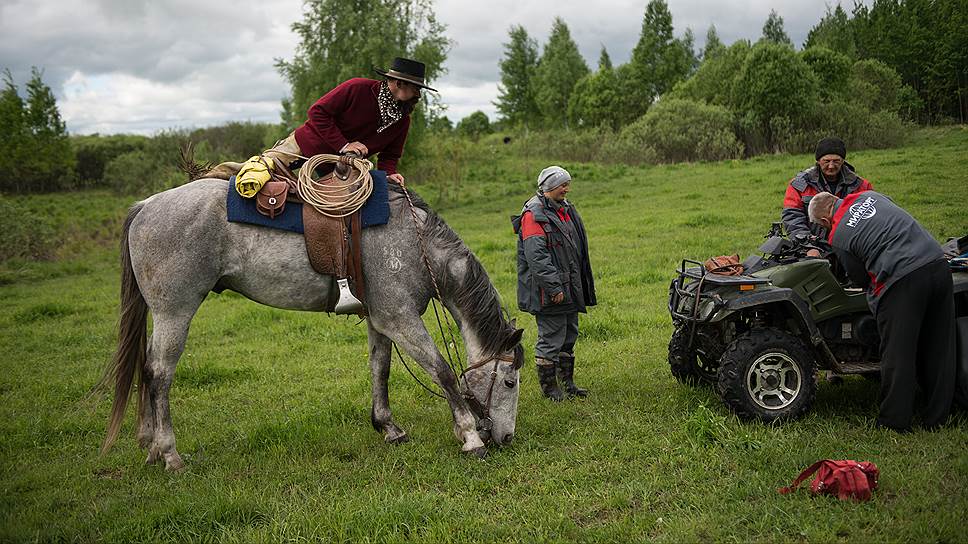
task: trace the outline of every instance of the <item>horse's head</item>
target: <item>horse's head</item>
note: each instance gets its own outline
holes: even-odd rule
[[[501,354],[470,365],[463,374],[463,381],[466,388],[464,394],[474,413],[478,423],[478,431],[482,439],[500,446],[509,445],[512,441],[515,429],[520,389],[520,371],[524,362],[524,350],[520,343],[524,329],[512,329],[505,342]]]

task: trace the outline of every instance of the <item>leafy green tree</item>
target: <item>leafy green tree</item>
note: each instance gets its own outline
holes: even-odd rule
[[[852,64],[851,60],[845,55],[822,46],[815,46],[804,50],[800,55],[811,68],[818,79],[820,95],[823,100],[830,100],[836,96],[841,96],[847,94]]]
[[[4,78],[5,87],[0,97],[0,171],[5,172],[5,181],[0,183],[0,190],[16,192],[42,192],[68,188],[73,185],[75,174],[75,159],[65,124],[60,115],[53,92],[42,80],[42,72],[35,67],[26,86],[26,100],[22,99],[9,71],[5,71]]]
[[[819,82],[808,64],[788,46],[762,41],[753,47],[738,75],[733,87],[734,109],[740,113],[747,147],[755,151],[780,151],[784,149],[784,143],[798,127],[805,126],[819,104]]]
[[[671,97],[686,98],[693,100],[700,100],[710,104],[733,107],[735,94],[733,88],[751,50],[751,46],[747,40],[739,40],[727,48],[723,49],[713,56],[705,58],[694,75],[678,85],[671,93]]]
[[[345,80],[369,75],[373,66],[386,66],[396,56],[416,59],[426,64],[426,80],[431,83],[444,72],[443,65],[451,43],[444,35],[445,26],[438,22],[432,8],[432,0],[306,0],[304,18],[291,26],[301,40],[292,60],[277,59],[276,67],[290,84],[290,96],[283,100],[282,121],[291,130],[305,121],[308,108],[320,97]],[[438,109],[434,96],[424,92],[424,98],[415,112],[411,132],[411,138],[426,124],[428,117],[421,109]]]
[[[726,47],[720,39],[714,25],[710,25],[706,35],[706,40],[700,56],[702,60],[714,57],[724,51]]]
[[[687,32],[685,39],[676,39],[673,35],[672,17],[665,0],[651,0],[646,7],[639,40],[633,50],[627,71],[620,71],[622,78],[628,86],[628,115],[633,119],[644,113],[652,102],[688,76],[695,67],[696,61],[692,46],[691,32]]]
[[[806,49],[821,46],[840,53],[852,59],[857,58],[857,48],[854,38],[854,32],[848,16],[839,3],[832,12],[828,6],[824,17],[809,31],[804,47]]]
[[[613,65],[610,56],[607,51],[607,50],[603,44],[602,46],[598,63],[598,71],[607,70],[613,70]]]
[[[566,113],[569,100],[576,83],[589,72],[589,68],[579,52],[576,44],[572,39],[567,25],[560,17],[556,17],[553,23],[550,35],[533,78],[534,95],[542,117],[546,125],[555,127],[565,125],[567,121]]]
[[[516,25],[511,27],[509,34],[510,41],[504,45],[504,57],[499,63],[501,71],[501,82],[498,88],[500,93],[495,104],[499,113],[505,122],[511,125],[521,125],[528,126],[536,121],[540,114],[535,100],[532,81],[538,64],[537,42],[530,38],[524,26]]]
[[[21,178],[23,174],[23,166],[20,160],[22,149],[27,143],[28,132],[26,122],[26,108],[23,100],[20,96],[11,74],[8,69],[4,71],[4,88],[0,94],[0,171],[4,172],[3,179],[10,180],[6,182],[0,182],[0,190],[13,190],[12,180]]]
[[[479,110],[472,113],[460,121],[456,128],[457,133],[461,135],[476,139],[483,135],[491,133],[490,122],[486,114]]]
[[[947,119],[962,122],[968,121],[968,0],[875,0],[870,6],[859,4],[855,6],[851,23],[857,45],[859,57],[877,59],[894,68],[901,76],[903,81],[917,92],[924,105],[921,121],[933,122]]]
[[[772,43],[793,47],[793,43],[785,32],[784,27],[783,18],[776,13],[775,9],[771,9],[769,16],[762,29],[762,40]]]
[[[853,64],[851,75],[851,95],[873,112],[884,111],[895,111],[899,109],[904,86],[900,76],[895,70],[886,64],[875,59],[864,59]]]
[[[432,120],[429,127],[432,132],[443,134],[449,133],[454,130],[454,125],[448,117],[441,115]]]
[[[568,118],[571,125],[585,127],[603,126],[616,129],[626,120],[632,121],[623,110],[623,90],[616,70],[612,68],[608,54],[603,46],[600,57],[598,70],[585,76],[577,82],[568,104]]]

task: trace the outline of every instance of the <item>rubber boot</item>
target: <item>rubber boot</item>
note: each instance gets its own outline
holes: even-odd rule
[[[573,354],[560,353],[557,366],[558,370],[558,376],[566,394],[570,397],[581,397],[583,398],[588,396],[588,390],[583,388],[576,386],[573,379],[575,358]]]
[[[536,358],[536,368],[541,389],[544,396],[554,401],[559,402],[563,400],[564,396],[557,384],[555,364],[553,361],[540,358]]]

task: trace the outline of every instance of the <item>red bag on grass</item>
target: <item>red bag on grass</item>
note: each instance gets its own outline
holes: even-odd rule
[[[873,490],[877,488],[879,471],[875,464],[868,462],[858,462],[851,460],[841,460],[837,461],[828,459],[816,462],[801,473],[790,486],[779,489],[780,494],[787,494],[794,490],[813,473],[817,473],[810,487],[812,494],[818,494],[835,495],[842,500],[852,499],[859,502],[870,500]]]

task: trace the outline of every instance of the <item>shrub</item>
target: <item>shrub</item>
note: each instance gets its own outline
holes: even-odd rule
[[[816,46],[805,50],[801,53],[801,57],[810,67],[819,82],[820,97],[827,101],[836,96],[844,96],[848,91],[852,64],[850,59],[845,55],[821,46]]]
[[[207,143],[205,147],[198,145],[196,149],[196,158],[201,161],[219,162],[230,161],[241,162],[252,156],[260,153],[271,146],[283,136],[284,128],[280,125],[263,123],[239,122],[231,122],[226,124],[192,131],[188,137],[196,144]]]
[[[174,163],[159,160],[159,155],[151,153],[147,150],[136,150],[119,155],[111,160],[105,168],[104,179],[106,184],[120,194],[145,194],[167,189],[178,185],[187,181],[187,176],[179,171]]]
[[[750,43],[741,39],[715,56],[704,60],[695,74],[685,81],[677,85],[670,95],[671,98],[685,98],[723,106],[731,106],[734,98],[733,87],[751,49]]]
[[[895,69],[876,59],[866,59],[854,63],[852,71],[851,88],[851,95],[872,111],[897,111],[899,108],[903,85],[901,78]]]
[[[458,123],[456,130],[459,135],[474,138],[478,138],[483,135],[491,133],[490,123],[486,114],[479,110],[467,116]]]
[[[12,199],[0,195],[0,232],[4,232],[0,239],[0,263],[13,258],[38,259],[50,258],[56,245],[55,231],[50,225],[43,221],[24,221],[23,211],[13,204]]]
[[[787,133],[775,133],[773,129],[791,127],[795,130],[807,125],[819,102],[819,83],[813,71],[803,59],[789,47],[763,42],[753,47],[740,72],[734,88],[734,103],[737,111],[742,112],[742,130],[747,147],[751,152],[772,151],[782,151],[781,140],[789,137]]]
[[[92,187],[106,185],[104,179],[104,171],[108,163],[116,157],[125,153],[132,151],[145,149],[148,143],[148,138],[144,136],[122,135],[101,136],[97,134],[85,136],[75,136],[71,138],[77,163],[77,174],[81,186]]]
[[[645,115],[622,131],[619,137],[620,146],[624,149],[643,149],[643,153],[658,162],[702,161],[713,161],[741,157],[744,148],[733,132],[732,116],[726,108],[683,99],[668,99],[657,102]]]

